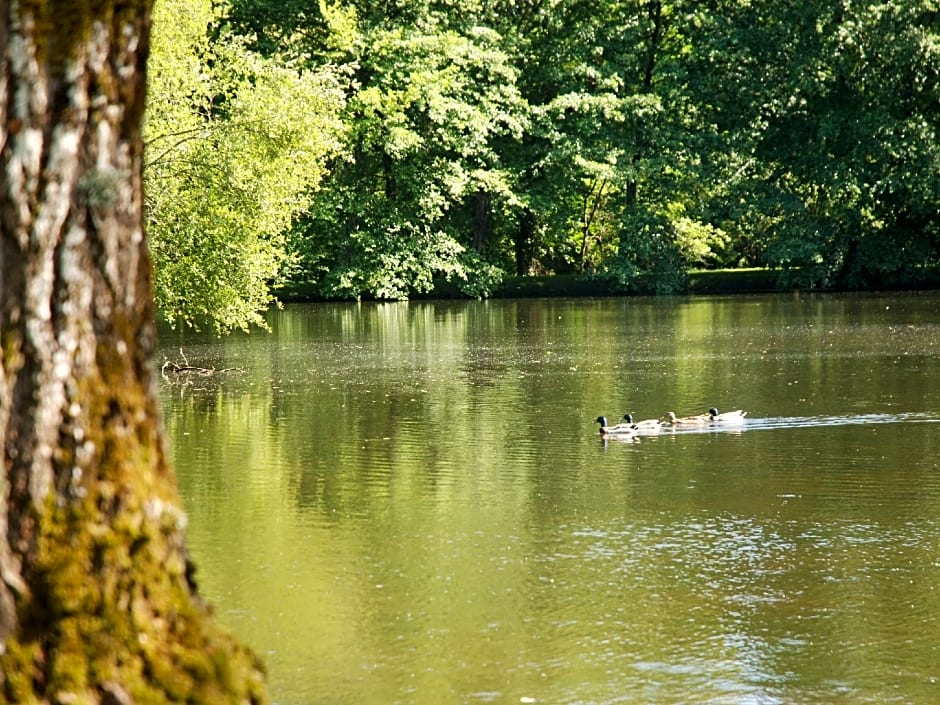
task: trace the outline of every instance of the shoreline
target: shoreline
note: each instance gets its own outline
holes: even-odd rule
[[[685,288],[668,295],[783,293],[801,291],[823,293],[936,290],[940,288],[940,267],[924,268],[921,276],[902,282],[882,282],[879,286],[859,287],[780,287],[780,269],[744,269],[698,270],[689,272]],[[413,300],[444,299],[577,297],[640,296],[658,295],[654,285],[647,282],[626,290],[609,277],[590,275],[549,275],[539,276],[508,277],[487,297],[474,297],[464,294],[452,283],[442,282],[430,292],[413,294],[409,298]],[[285,285],[275,291],[275,298],[284,303],[297,303],[331,301],[355,301],[356,297],[324,297],[316,293],[314,284],[299,282]],[[360,296],[359,300],[379,300],[374,297]]]

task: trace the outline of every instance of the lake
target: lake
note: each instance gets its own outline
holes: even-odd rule
[[[749,704],[937,703],[940,694],[940,292],[879,295],[798,294],[726,297],[553,299],[292,305],[269,315],[271,331],[222,337],[163,331],[159,358],[224,370],[212,375],[171,375],[161,383],[160,394],[201,588],[221,620],[260,653],[268,665],[272,698],[281,705],[440,705],[444,703]],[[600,438],[595,419],[701,413],[710,407],[748,410],[745,425],[661,433],[631,442]]]

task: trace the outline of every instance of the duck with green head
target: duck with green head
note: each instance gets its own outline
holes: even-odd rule
[[[608,425],[607,417],[603,416],[598,416],[595,422],[600,424],[599,434],[603,436],[607,435],[630,436],[635,436],[638,432],[631,424],[621,423],[612,426]]]
[[[716,407],[712,407],[708,413],[710,422],[717,423],[731,424],[734,423],[743,423],[745,417],[747,412],[740,409],[728,412],[720,413]]]
[[[647,419],[635,421],[631,413],[628,413],[623,416],[622,422],[627,424],[639,431],[657,431],[661,429],[663,425],[663,421],[660,419]]]

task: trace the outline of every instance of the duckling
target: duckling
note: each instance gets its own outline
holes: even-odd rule
[[[661,419],[647,419],[635,422],[631,413],[628,413],[623,416],[623,421],[639,431],[647,431],[660,430],[664,424]]]
[[[748,412],[741,410],[737,410],[721,413],[720,414],[716,407],[712,407],[709,411],[709,421],[713,422],[730,423],[743,423],[745,417]]]
[[[710,419],[710,414],[704,414],[682,417],[677,417],[674,412],[670,411],[666,415],[669,424],[674,426],[683,425],[688,426],[705,425]]]
[[[613,426],[608,426],[607,418],[603,416],[599,416],[595,422],[600,424],[599,434],[604,435],[617,435],[624,436],[637,435],[637,430],[630,425],[622,423],[617,424]]]

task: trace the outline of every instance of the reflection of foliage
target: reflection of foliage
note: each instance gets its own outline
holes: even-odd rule
[[[703,455],[677,448],[668,478],[637,462],[659,456],[667,439],[621,448],[602,458],[591,422],[598,408],[658,415],[672,399],[692,410],[697,400],[729,398],[779,411],[783,385],[787,412],[805,409],[806,401],[780,379],[816,380],[829,394],[870,366],[872,321],[884,321],[884,306],[851,298],[769,297],[758,306],[708,297],[662,301],[541,300],[297,306],[270,313],[271,335],[250,338],[236,335],[217,343],[252,374],[235,376],[216,394],[180,398],[166,407],[184,495],[191,510],[189,534],[204,587],[231,624],[263,650],[275,651],[279,672],[291,674],[316,662],[327,671],[341,642],[346,653],[370,653],[413,603],[419,615],[402,639],[423,639],[427,618],[454,625],[449,644],[476,633],[485,620],[454,618],[455,590],[466,590],[481,599],[460,602],[471,610],[524,610],[506,621],[524,635],[545,622],[542,602],[506,600],[507,588],[528,597],[534,584],[550,591],[584,584],[584,562],[576,556],[598,549],[598,532],[571,531],[587,524],[631,523],[637,532],[618,532],[617,541],[636,541],[665,587],[674,586],[680,541],[664,552],[661,531],[647,531],[646,516],[663,525],[656,509],[673,502],[683,522],[666,521],[687,537],[701,536],[699,495],[686,485],[703,474]],[[755,546],[767,537],[764,517],[743,523],[727,506],[744,507],[740,498],[712,495],[718,509],[714,549],[728,550],[724,568],[752,570]],[[743,451],[740,443],[711,443],[702,435],[702,453],[731,477],[759,466],[773,484],[772,469],[792,437]],[[922,459],[910,482],[935,478],[936,435],[914,431],[908,437],[893,432],[871,449],[899,460]],[[898,401],[899,389],[928,408],[923,384],[936,372],[932,365],[914,365],[906,375],[875,375],[865,395]],[[884,507],[878,496],[860,503],[855,495],[840,511],[870,539],[870,510]],[[936,352],[939,342],[928,325],[901,331],[901,350]],[[828,543],[818,540],[821,517],[831,508],[821,500],[808,509],[809,542],[829,558]],[[933,299],[906,307],[901,320],[935,320]],[[915,520],[899,522],[916,535],[922,510],[899,494],[899,503]],[[360,658],[338,660],[350,673],[351,692],[358,689]],[[757,507],[767,500],[766,482],[748,483]],[[691,611],[700,609],[701,593],[679,585]],[[829,355],[821,369],[818,351],[834,342],[849,354]],[[428,590],[415,590],[415,576],[442,576]],[[879,336],[895,360],[899,337]],[[607,555],[613,571],[624,569],[622,552]],[[846,436],[836,433],[829,448],[838,456]],[[881,546],[856,540],[867,559]],[[662,633],[661,614],[649,621],[649,633]],[[936,539],[923,549],[925,560],[935,560]],[[569,540],[573,559],[557,560]],[[375,630],[362,630],[363,613],[368,613]],[[784,540],[771,548],[790,553],[792,544]],[[795,471],[791,476],[811,486],[815,480]],[[848,491],[840,477],[832,476],[832,488]],[[853,584],[864,599],[871,582]],[[510,638],[506,651],[516,657],[519,645]],[[823,529],[837,541],[843,526]],[[532,561],[541,552],[551,552],[552,561]],[[423,644],[436,654],[441,638]],[[594,571],[602,589],[610,575]],[[921,588],[936,599],[932,580]],[[914,437],[916,454],[901,446]],[[545,580],[545,566],[550,565],[555,583]],[[492,642],[480,641],[491,661]],[[871,621],[858,622],[862,639]]]

